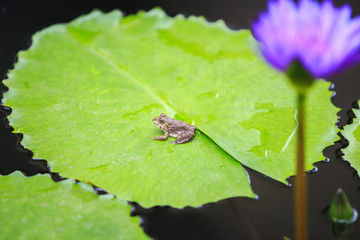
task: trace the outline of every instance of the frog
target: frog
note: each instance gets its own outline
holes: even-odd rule
[[[163,141],[167,139],[169,135],[170,136],[176,138],[176,141],[173,141],[169,143],[177,144],[181,144],[186,143],[190,141],[194,138],[195,134],[194,134],[197,129],[196,127],[187,123],[183,121],[177,120],[168,116],[163,113],[161,113],[159,117],[156,117],[152,119],[153,123],[157,126],[164,131],[164,135],[153,138],[155,140],[159,140]]]

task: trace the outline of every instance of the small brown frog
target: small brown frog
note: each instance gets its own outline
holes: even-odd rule
[[[166,115],[162,113],[159,117],[156,117],[152,120],[154,124],[164,131],[164,135],[153,138],[155,140],[160,140],[164,141],[165,140],[170,136],[176,138],[176,141],[170,142],[176,144],[186,143],[190,141],[194,136],[194,133],[197,128],[183,121],[180,121],[167,116]]]

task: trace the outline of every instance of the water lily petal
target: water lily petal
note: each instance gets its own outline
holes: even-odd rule
[[[327,78],[331,76],[347,69],[360,61],[360,22],[359,18],[351,19],[351,8],[348,4],[337,9],[330,0],[321,3],[311,0],[301,0],[296,4],[290,0],[279,0],[268,2],[268,11],[260,14],[258,20],[253,22],[252,27],[252,31],[255,37],[260,42],[262,55],[272,66],[281,71],[286,72],[293,61],[299,60],[309,73],[315,78]]]

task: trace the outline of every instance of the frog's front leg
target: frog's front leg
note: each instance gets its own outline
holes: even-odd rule
[[[169,134],[170,133],[166,131],[165,130],[164,135],[153,138],[153,140],[159,140],[163,141],[167,139]]]
[[[169,143],[179,144],[186,143],[190,141],[191,141],[194,136],[194,133],[193,132],[189,132],[187,133],[179,134],[176,139],[177,140]]]

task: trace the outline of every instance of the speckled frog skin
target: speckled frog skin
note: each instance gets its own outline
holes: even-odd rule
[[[194,136],[194,133],[197,128],[183,121],[180,121],[167,116],[166,115],[162,113],[159,117],[156,117],[152,120],[154,124],[164,131],[164,135],[160,136],[154,138],[154,140],[160,140],[164,141],[165,140],[170,136],[176,138],[176,141],[170,142],[176,144],[186,143],[190,141]]]

